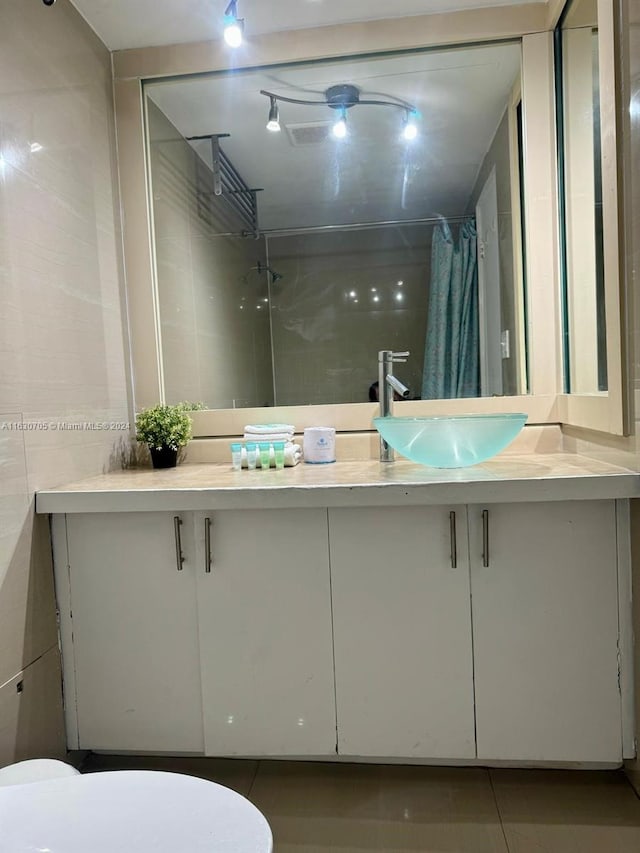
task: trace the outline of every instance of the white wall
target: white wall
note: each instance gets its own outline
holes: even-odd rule
[[[127,430],[53,428],[59,424],[120,424],[129,421],[125,349],[123,332],[121,247],[118,218],[110,55],[68,1],[61,0],[49,9],[36,0],[3,3],[0,33],[0,710],[0,765],[34,755],[59,755],[64,749],[58,652],[48,522],[33,515],[34,491],[102,472],[117,465],[126,445]]]
[[[626,254],[628,276],[627,285],[629,289],[628,358],[629,381],[634,395],[635,411],[634,436],[628,440],[628,452],[631,468],[640,469],[639,451],[640,443],[638,436],[640,413],[638,390],[640,386],[640,297],[639,289],[640,263],[640,0],[626,0],[625,5],[629,25],[625,30],[625,53],[627,64],[625,70],[628,75],[629,85],[622,106],[630,117],[630,135],[627,148],[628,158],[625,184],[628,194],[628,212],[630,216],[627,232],[629,236]],[[632,501],[631,522],[632,526],[633,584],[633,617],[635,641],[635,674],[636,738],[640,739],[640,500]],[[636,790],[640,794],[640,759],[629,763],[629,774]]]
[[[266,274],[256,271],[258,263],[266,264],[265,239],[220,236],[226,232],[240,231],[244,227],[213,194],[213,174],[156,105],[148,102],[156,267],[166,402],[172,404],[185,400],[203,402],[209,409],[272,405],[271,347]]]
[[[518,389],[518,378],[522,370],[517,362],[518,348],[516,344],[517,339],[523,332],[517,326],[515,305],[518,301],[515,292],[515,287],[522,287],[520,282],[514,282],[514,230],[521,227],[520,222],[515,222],[512,207],[512,183],[508,110],[502,118],[479,171],[477,179],[471,194],[467,210],[471,214],[475,214],[476,205],[491,171],[495,166],[498,210],[498,228],[501,306],[501,330],[509,332],[512,344],[510,357],[502,361],[503,394],[507,396],[522,393],[527,389]]]

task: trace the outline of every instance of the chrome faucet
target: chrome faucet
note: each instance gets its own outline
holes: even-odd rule
[[[378,353],[378,391],[380,407],[380,417],[392,416],[393,408],[394,391],[402,398],[409,397],[410,390],[392,374],[392,363],[405,363],[410,353],[406,352],[396,352],[385,350]],[[380,461],[394,461],[394,449],[380,436]]]

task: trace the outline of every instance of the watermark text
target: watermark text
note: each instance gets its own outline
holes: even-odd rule
[[[129,431],[131,425],[127,422],[115,421],[62,421],[27,420],[23,421],[0,421],[0,431],[44,432],[57,431]]]

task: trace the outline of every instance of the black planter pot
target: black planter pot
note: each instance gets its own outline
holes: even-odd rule
[[[149,448],[153,467],[157,469],[164,468],[169,468],[176,467],[177,461],[178,451],[167,447],[163,447],[159,449],[155,448]]]

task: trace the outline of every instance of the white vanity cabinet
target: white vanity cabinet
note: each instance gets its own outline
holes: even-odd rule
[[[330,583],[326,509],[262,510],[196,513],[196,537],[198,544],[197,598],[204,722],[205,752],[211,755],[336,755],[336,737]]]
[[[54,520],[54,544],[70,747],[113,751],[197,753],[220,756],[331,756],[489,762],[567,762],[618,763],[622,757],[622,716],[619,680],[618,548],[615,500],[595,500],[442,505],[191,510],[186,512],[71,512]]]
[[[475,757],[473,675],[466,513],[465,507],[386,507],[329,510],[339,754],[357,756],[464,759]]]
[[[348,755],[418,757],[523,762],[618,762],[622,759],[621,702],[618,681],[618,622],[616,524],[614,500],[471,505],[464,507],[371,508],[329,510],[339,752]]]
[[[75,681],[78,748],[110,750],[202,752],[203,742],[195,576],[195,550],[190,515],[161,512],[70,514],[66,517],[66,561],[61,552],[63,545],[60,541],[55,554],[59,602],[64,590],[64,575],[68,563],[70,612],[60,616],[71,617],[72,648],[62,646],[65,675],[65,703],[73,702],[69,681]],[[180,527],[183,561],[178,572],[175,532],[176,518],[183,522]]]
[[[301,509],[172,514],[155,512],[75,514],[66,516],[66,561],[56,554],[57,583],[59,592],[69,563],[69,631],[73,648],[63,648],[66,682],[75,681],[78,747],[91,749],[202,753],[212,755],[336,755],[336,736],[330,584],[326,509]]]
[[[622,759],[621,702],[618,680],[618,594],[615,502],[589,501],[497,504],[469,507],[469,515],[477,751],[479,759],[515,761],[614,762]]]

